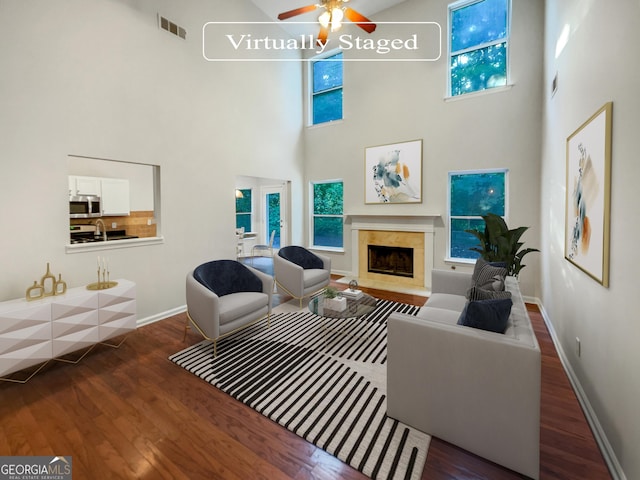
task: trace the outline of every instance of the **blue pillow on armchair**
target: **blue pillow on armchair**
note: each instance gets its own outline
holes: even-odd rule
[[[288,246],[279,250],[278,255],[287,260],[298,265],[304,269],[324,269],[324,262],[317,256],[303,247],[295,246]]]
[[[503,334],[507,327],[509,317],[513,303],[510,298],[494,299],[474,301],[468,301],[457,323],[461,325]]]
[[[263,292],[263,286],[262,281],[250,270],[244,265],[234,260],[216,260],[208,262],[197,267],[194,271],[193,276],[200,283],[219,296],[240,292]]]

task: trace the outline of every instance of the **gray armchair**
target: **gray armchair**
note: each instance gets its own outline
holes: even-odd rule
[[[299,299],[301,308],[303,298],[319,291],[330,284],[331,261],[329,257],[319,254],[315,254],[302,247],[296,246],[287,246],[280,249],[278,254],[274,256],[274,275],[277,286],[293,297]]]
[[[269,325],[273,287],[273,278],[259,271],[234,260],[217,260],[202,264],[187,274],[186,281],[187,316],[184,339],[190,322],[206,339],[213,341],[214,347],[214,356],[217,356],[217,340],[226,335],[266,318]]]

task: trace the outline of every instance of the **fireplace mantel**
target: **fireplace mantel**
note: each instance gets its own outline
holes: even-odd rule
[[[405,215],[382,215],[358,213],[346,213],[347,227],[350,222],[352,237],[352,273],[358,276],[360,259],[359,244],[359,232],[363,230],[376,231],[411,232],[424,232],[424,289],[430,289],[431,271],[434,265],[434,254],[435,222],[442,216],[435,214]]]
[[[412,215],[382,215],[362,214],[358,213],[356,214],[346,214],[347,224],[351,222],[351,228],[357,230],[365,230],[369,229],[376,230],[407,231],[433,232],[435,221],[442,216],[434,214]]]

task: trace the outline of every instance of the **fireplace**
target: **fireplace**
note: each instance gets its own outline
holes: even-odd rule
[[[424,232],[368,230],[358,230],[358,281],[365,285],[374,283],[400,285],[411,287],[424,288],[425,277]]]
[[[403,277],[413,278],[414,272],[413,263],[414,261],[413,248],[394,246],[368,245],[368,272]]]
[[[429,290],[431,273],[434,265],[434,246],[435,222],[440,215],[406,215],[398,214],[382,215],[360,214],[349,214],[347,220],[351,222],[352,240],[352,271],[360,285],[375,288],[383,288],[391,290],[406,289]],[[410,249],[412,256],[412,273],[408,275],[392,275],[369,271],[369,245]],[[396,268],[395,269],[407,274],[406,268]]]

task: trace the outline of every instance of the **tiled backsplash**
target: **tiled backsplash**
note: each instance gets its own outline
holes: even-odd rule
[[[141,238],[150,237],[154,237],[158,234],[153,211],[132,211],[129,216],[113,216],[101,217],[106,227],[106,231],[119,230],[125,230],[127,235],[137,236]],[[70,219],[70,225],[90,224],[95,225],[96,219]],[[117,225],[115,228],[111,228],[113,223]]]

